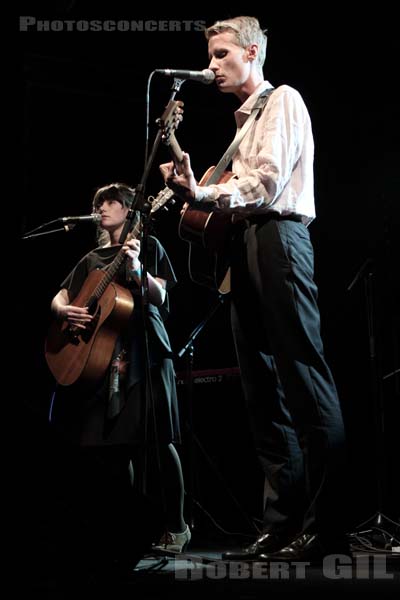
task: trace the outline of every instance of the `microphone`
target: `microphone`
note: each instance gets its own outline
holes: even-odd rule
[[[97,224],[100,223],[101,219],[101,215],[98,213],[94,213],[89,215],[73,216],[62,217],[58,219],[58,220],[67,225],[70,224],[76,224],[80,222],[92,222]]]
[[[189,79],[201,82],[205,84],[209,84],[213,82],[215,78],[215,75],[213,71],[209,69],[204,69],[201,71],[181,70],[169,69],[156,69],[155,72],[169,76],[175,77],[181,79]]]

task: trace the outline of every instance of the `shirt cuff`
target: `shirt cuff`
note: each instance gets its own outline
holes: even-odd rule
[[[217,195],[217,191],[214,187],[208,186],[196,186],[195,192],[195,196],[194,203],[201,202],[216,202]]]

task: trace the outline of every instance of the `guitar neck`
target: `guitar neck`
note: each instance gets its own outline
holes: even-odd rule
[[[98,284],[93,292],[93,295],[98,301],[106,289],[113,279],[118,271],[120,267],[126,258],[126,254],[121,249],[111,264],[108,270],[106,271],[104,276]]]
[[[102,278],[96,287],[93,292],[93,296],[98,300],[99,300],[117,273],[119,269],[125,260],[127,256],[123,249],[121,248],[114,259]],[[135,225],[133,230],[129,233],[127,239],[131,239],[135,237],[139,234],[141,228],[141,224],[140,222]]]
[[[183,152],[174,134],[170,136],[167,146],[173,160],[178,173],[183,160]]]

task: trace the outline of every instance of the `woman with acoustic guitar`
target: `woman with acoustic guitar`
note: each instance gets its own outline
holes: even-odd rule
[[[93,210],[100,215],[99,234],[100,245],[82,258],[63,282],[51,305],[56,320],[46,343],[46,357],[50,368],[59,383],[53,404],[52,419],[82,447],[98,450],[93,455],[119,473],[132,474],[132,466],[136,476],[136,466],[147,461],[161,477],[158,484],[165,514],[165,532],[155,549],[160,552],[182,553],[192,536],[183,516],[184,486],[180,459],[174,444],[180,441],[179,415],[172,352],[164,321],[169,312],[168,291],[177,281],[164,248],[154,236],[148,235],[145,245],[140,238],[141,221],[138,212],[131,232],[122,246],[119,241],[135,191],[119,182],[98,189],[94,196]],[[146,282],[142,280],[142,268],[145,264]]]

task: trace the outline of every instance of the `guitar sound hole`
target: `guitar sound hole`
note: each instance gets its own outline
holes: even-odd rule
[[[90,314],[93,315],[95,314],[98,307],[98,301],[96,297],[92,296],[89,300],[86,305],[88,309]]]

